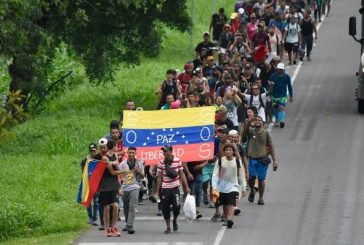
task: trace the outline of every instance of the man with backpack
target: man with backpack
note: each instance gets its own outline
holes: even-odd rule
[[[262,117],[262,118],[265,123],[266,119],[265,114],[265,109],[268,96],[268,93],[260,93],[260,89],[258,85],[254,83],[252,87],[251,88],[251,94],[245,94],[247,93],[242,94],[242,95],[248,103],[248,106],[253,106],[257,109],[258,113],[259,116]]]
[[[289,93],[289,100],[292,104],[293,100],[293,91],[290,77],[285,71],[285,67],[283,63],[279,63],[276,68],[276,72],[272,74],[268,79],[273,82],[272,97],[275,119],[275,126],[279,126],[281,128],[285,128],[285,113],[284,109],[287,103],[287,88]]]
[[[166,145],[161,148],[163,152],[164,159],[158,163],[157,170],[157,185],[156,196],[160,197],[162,208],[162,212],[166,223],[166,227],[165,234],[169,234],[171,232],[170,219],[171,206],[172,206],[173,216],[173,232],[178,230],[177,218],[179,214],[180,210],[180,193],[179,189],[181,182],[185,193],[189,193],[190,191],[183,171],[183,167],[180,159],[173,155],[173,147],[170,145]]]
[[[241,162],[239,158],[238,153],[236,150],[236,146],[230,143],[226,143],[223,148],[223,157],[219,158],[218,162],[215,166],[212,179],[212,184],[213,190],[217,190],[219,193],[219,204],[223,206],[224,215],[227,221],[225,225],[229,228],[232,228],[233,224],[234,208],[236,205],[236,201],[241,193],[239,192],[245,191],[243,187],[243,183],[244,183],[242,171],[240,170],[241,166]]]
[[[298,14],[296,13],[292,15],[291,15],[289,19],[289,22],[285,28],[285,33],[284,31],[283,39],[285,42],[284,46],[286,51],[287,51],[289,58],[289,65],[296,65],[297,63],[296,58],[297,60],[297,53],[299,48],[299,44],[301,41],[301,29],[298,23],[297,24],[298,18]]]

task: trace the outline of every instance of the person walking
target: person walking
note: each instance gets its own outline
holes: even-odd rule
[[[318,34],[314,20],[311,17],[311,12],[312,11],[308,10],[304,12],[304,17],[301,23],[301,31],[302,39],[301,48],[303,51],[307,48],[306,52],[307,60],[307,61],[311,61],[310,57],[313,45],[313,33],[315,33],[315,40],[319,39],[318,38]],[[303,54],[300,58],[301,61],[303,61]]]
[[[273,145],[272,138],[269,132],[263,126],[263,121],[261,117],[257,116],[249,119],[245,130],[248,140],[248,147],[249,169],[249,178],[248,182],[250,189],[250,193],[248,199],[249,202],[254,202],[256,191],[254,187],[256,178],[258,178],[258,184],[259,194],[258,205],[264,205],[265,203],[263,198],[265,189],[265,181],[268,168],[271,161],[268,155],[270,154],[273,160],[273,170],[276,171],[278,167],[276,159],[275,151]],[[254,123],[254,127],[252,129],[252,123]],[[269,152],[267,149],[268,146]]]
[[[119,167],[122,174],[122,178],[123,180],[121,188],[122,194],[122,198],[124,206],[124,213],[126,225],[122,230],[128,232],[128,234],[135,234],[134,223],[136,214],[135,210],[137,205],[140,187],[140,179],[144,178],[144,161],[136,159],[136,153],[137,149],[134,147],[129,147],[127,151],[128,158],[122,162]]]
[[[287,88],[289,93],[289,100],[292,104],[293,100],[293,91],[290,77],[285,71],[285,67],[283,63],[279,63],[277,66],[276,72],[271,75],[269,80],[273,82],[272,97],[275,119],[275,126],[279,126],[281,128],[285,128],[285,119],[286,115],[284,110],[287,103]]]
[[[215,166],[212,179],[212,184],[213,190],[217,190],[219,193],[219,204],[223,206],[223,211],[227,221],[226,222],[227,228],[232,228],[233,224],[234,209],[236,205],[237,199],[239,198],[240,192],[244,191],[243,188],[243,175],[240,169],[242,166],[236,151],[236,147],[230,143],[226,143],[223,148],[224,156],[219,158],[218,162]]]
[[[92,200],[93,205],[89,204],[91,205],[88,207],[87,206],[88,220],[88,224],[90,224],[94,226],[97,226],[97,214],[99,209],[98,200],[99,193],[97,191],[94,196]],[[81,167],[82,173],[84,172],[84,168],[87,162],[95,159],[97,149],[97,145],[94,143],[90,143],[88,149],[89,149],[89,153],[81,162]]]
[[[156,193],[157,197],[161,200],[162,210],[163,216],[165,220],[166,226],[165,234],[169,234],[171,232],[170,215],[172,205],[173,217],[173,231],[177,231],[178,229],[177,219],[180,212],[180,193],[179,188],[182,183],[184,193],[190,193],[186,178],[183,172],[183,167],[180,159],[173,155],[173,147],[170,145],[166,145],[161,148],[163,152],[164,159],[158,164],[157,169],[157,189]]]
[[[101,160],[107,162],[107,169],[105,169],[104,173],[101,180],[100,186],[99,203],[104,209],[105,227],[106,225],[105,236],[108,237],[113,237],[120,236],[120,232],[116,225],[118,217],[118,208],[120,183],[117,176],[121,174],[119,170],[117,157],[114,150],[115,144],[115,140],[109,140],[106,144],[108,150]],[[111,218],[110,216],[110,210],[111,206],[113,210]]]

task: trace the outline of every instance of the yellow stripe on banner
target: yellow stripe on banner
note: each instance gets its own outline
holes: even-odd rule
[[[214,124],[215,120],[215,107],[211,106],[206,107],[189,108],[181,109],[160,110],[152,111],[138,111],[124,110],[123,115],[123,128],[136,129],[153,129],[168,128],[187,127],[194,126],[209,125]]]
[[[89,188],[88,173],[88,168],[90,160],[88,159],[85,164],[83,171],[83,175],[82,180],[83,178],[82,185],[82,193],[81,197],[83,203],[84,202],[88,199],[89,192]]]

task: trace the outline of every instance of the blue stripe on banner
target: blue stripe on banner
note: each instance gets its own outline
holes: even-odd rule
[[[134,146],[138,147],[147,146],[162,146],[166,144],[177,145],[189,144],[209,142],[213,141],[214,125],[207,125],[205,126],[184,127],[176,128],[147,129],[123,129],[123,143],[125,147]]]
[[[89,162],[88,169],[88,176],[90,179],[90,177],[95,169],[99,160],[93,160]]]

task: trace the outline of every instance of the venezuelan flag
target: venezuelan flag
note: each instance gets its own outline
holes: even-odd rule
[[[214,142],[213,137],[214,133],[215,109],[213,106],[205,107],[151,111],[135,111],[125,110],[123,117],[123,141],[124,147],[135,146],[137,149],[137,157],[144,160],[149,165],[157,164],[163,157],[161,150],[162,146],[169,144],[173,146],[175,156],[181,159],[182,162],[198,161],[203,160],[208,160],[213,158],[214,148]]]
[[[84,167],[83,173],[82,175],[82,179],[80,183],[77,201],[78,203],[83,205],[87,207],[90,206],[93,197],[97,191],[101,180],[105,169],[107,165],[107,163],[103,161],[88,159]]]

